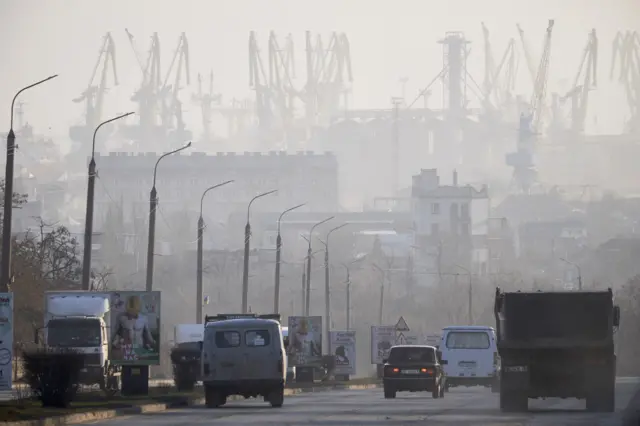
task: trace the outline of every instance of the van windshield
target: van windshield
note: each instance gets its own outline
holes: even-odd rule
[[[418,362],[432,363],[435,362],[435,356],[433,348],[415,347],[393,347],[390,352],[388,360],[389,363]]]
[[[453,331],[448,333],[446,341],[446,347],[449,349],[488,349],[490,346],[490,340],[489,336],[486,332],[466,331]]]

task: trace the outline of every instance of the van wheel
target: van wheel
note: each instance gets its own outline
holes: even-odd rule
[[[268,400],[272,407],[277,408],[278,408],[282,407],[284,398],[284,390],[283,388],[279,388],[271,391],[268,396]]]

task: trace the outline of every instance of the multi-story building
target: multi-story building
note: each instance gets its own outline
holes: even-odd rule
[[[330,153],[299,152],[295,154],[274,151],[267,153],[219,153],[211,156],[204,153],[176,154],[164,158],[157,169],[156,187],[161,213],[165,219],[172,213],[188,211],[199,214],[200,202],[203,192],[209,187],[231,179],[235,182],[210,192],[205,199],[203,206],[204,218],[209,221],[226,222],[231,213],[239,210],[246,211],[248,203],[255,195],[276,189],[277,193],[263,198],[252,206],[251,211],[280,211],[300,203],[305,203],[308,211],[335,211],[338,207],[338,165],[336,157]],[[100,230],[111,204],[123,205],[125,222],[130,222],[132,217],[143,217],[148,214],[150,192],[153,182],[154,167],[161,154],[154,153],[134,154],[123,152],[113,152],[106,156],[96,155],[96,161],[99,179],[96,185],[94,228]]]
[[[483,274],[487,272],[488,254],[487,241],[490,206],[488,191],[486,186],[478,190],[470,186],[458,186],[457,172],[453,172],[453,181],[451,185],[442,185],[436,169],[422,169],[420,174],[413,177],[412,196],[412,214],[416,248],[421,269],[442,272],[442,268],[453,268],[457,266],[468,269],[475,274]]]

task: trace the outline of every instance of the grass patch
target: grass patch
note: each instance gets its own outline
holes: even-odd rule
[[[98,411],[128,408],[148,404],[176,403],[193,398],[202,397],[202,392],[178,392],[168,387],[149,388],[149,395],[124,397],[119,394],[107,399],[102,392],[86,392],[78,393],[68,408],[57,408],[43,407],[40,401],[30,398],[21,398],[16,400],[0,402],[0,422],[33,420],[45,418]]]

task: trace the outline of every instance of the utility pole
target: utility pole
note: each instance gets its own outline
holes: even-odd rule
[[[321,239],[320,241],[325,247],[325,262],[324,266],[325,272],[325,325],[326,323],[325,331],[325,335],[326,343],[325,347],[329,350],[330,338],[331,317],[330,296],[330,282],[329,247],[329,238],[331,234],[335,231],[340,229],[347,225],[347,222],[334,228],[330,230],[327,234],[326,240],[324,243]]]
[[[214,189],[228,184],[234,182],[234,180],[231,180],[215,185],[208,188],[204,191],[201,197],[200,209],[200,213],[198,221],[197,238],[197,261],[196,306],[196,324],[202,324],[203,320],[202,312],[203,308],[203,264],[203,235],[205,224],[204,226],[203,211],[203,202],[206,194],[210,191]]]
[[[153,291],[154,250],[155,246],[155,233],[156,211],[158,203],[156,186],[157,170],[159,163],[163,158],[181,151],[191,146],[190,140],[186,145],[173,151],[163,154],[156,162],[154,167],[153,182],[152,188],[150,192],[150,206],[149,229],[148,241],[147,260],[146,283],[146,291]]]
[[[398,175],[399,165],[399,149],[400,144],[399,137],[399,112],[400,106],[404,103],[404,99],[399,97],[393,97],[391,101],[394,107],[393,136],[393,142],[392,159],[393,165],[392,169],[393,177],[392,175],[393,195],[394,197],[397,196],[399,189]]]
[[[331,216],[313,225],[311,229],[309,234],[308,245],[307,259],[306,286],[306,294],[305,315],[308,316],[310,315],[310,307],[311,279],[311,263],[312,255],[311,240],[313,233],[314,229],[318,226],[334,218],[336,216]]]
[[[278,218],[277,227],[276,252],[275,278],[274,299],[274,313],[279,313],[280,285],[280,277],[281,255],[282,240],[281,237],[281,221],[284,215],[289,212],[301,207],[305,205],[305,203],[292,207],[282,212]]]
[[[244,255],[243,274],[242,301],[242,313],[248,313],[248,291],[249,269],[250,243],[251,228],[250,221],[250,209],[253,202],[257,199],[276,192],[278,190],[273,190],[258,195],[252,198],[249,203],[247,209],[247,221],[245,227]]]
[[[348,267],[347,268],[346,293],[346,330],[350,332],[350,324],[351,326],[350,315],[351,312],[350,307],[350,302],[351,286],[350,275]]]
[[[0,291],[5,292],[9,291],[11,282],[11,262],[12,240],[12,223],[14,164],[15,154],[15,134],[13,128],[15,101],[21,93],[31,88],[57,77],[57,74],[20,89],[14,96],[11,103],[10,122],[10,129],[7,138],[6,159],[5,184],[3,214],[3,222],[2,249],[0,279]]]
[[[385,271],[382,270],[379,266],[372,262],[372,266],[376,269],[377,269],[380,274],[381,278],[380,289],[380,297],[379,306],[378,321],[379,325],[383,325],[383,319],[384,297],[384,287],[386,275]]]
[[[307,311],[306,304],[306,273],[305,269],[306,265],[304,263],[302,266],[302,289],[301,296],[302,294],[301,312],[301,316],[305,315]]]
[[[96,136],[99,129],[106,124],[134,114],[134,112],[131,112],[112,118],[101,123],[95,128],[92,140],[92,146],[91,157],[88,170],[88,184],[87,193],[84,241],[83,256],[82,284],[82,288],[85,292],[90,290],[90,277],[91,265],[92,243],[94,205],[95,183],[96,172],[95,153]]]

